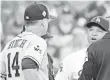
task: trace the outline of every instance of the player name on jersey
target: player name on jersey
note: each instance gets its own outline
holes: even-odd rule
[[[28,40],[22,39],[19,39],[11,41],[8,47],[8,49],[14,48],[18,47],[23,48],[25,44],[27,41]]]

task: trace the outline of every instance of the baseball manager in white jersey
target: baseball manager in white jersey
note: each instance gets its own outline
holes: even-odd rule
[[[47,34],[47,33],[49,18],[53,18],[53,17],[49,15],[48,11],[45,5],[41,4],[34,3],[30,5],[26,8],[24,15],[24,18],[25,24],[23,28],[23,32],[10,41],[5,47],[3,51],[0,54],[0,79],[5,80],[3,79],[12,80],[49,80],[48,75],[48,69],[47,67],[48,61],[46,49],[47,49],[47,45],[46,41],[41,37]]]
[[[86,55],[87,48],[85,48],[81,50],[71,54],[66,57],[62,62],[61,68],[59,70],[56,76],[55,80],[78,80],[78,79],[81,74],[83,65],[87,58],[87,53]],[[91,22],[90,22],[86,25],[87,29],[87,36],[89,44],[89,45],[94,42],[95,42],[100,39],[104,37],[103,36],[107,33],[108,29],[108,27],[106,30],[106,26],[102,26],[102,24],[104,25],[106,24],[104,20],[102,19],[100,19],[100,22],[102,23],[96,23],[99,21],[98,17],[96,17],[92,19]],[[90,24],[92,25],[87,25]]]

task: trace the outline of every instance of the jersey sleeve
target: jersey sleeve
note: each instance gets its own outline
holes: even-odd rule
[[[25,51],[25,54],[24,58],[29,58],[33,60],[39,65],[41,65],[43,59],[46,52],[47,46],[47,44],[45,40],[41,38],[38,37],[37,39],[30,43],[28,47]]]
[[[39,71],[36,69],[26,69],[24,70],[23,71],[24,75],[26,80],[48,80],[48,78],[43,75],[43,74],[39,69]]]
[[[4,48],[0,54],[0,62],[5,62],[5,55],[8,43]]]
[[[5,55],[2,51],[0,54],[0,62],[4,62]]]
[[[6,69],[5,60],[5,56],[4,49],[0,54],[0,80],[2,78],[3,80],[6,76]]]

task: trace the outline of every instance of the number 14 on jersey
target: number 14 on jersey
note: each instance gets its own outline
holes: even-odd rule
[[[16,71],[15,76],[16,77],[20,76],[19,72],[19,68],[20,68],[18,64],[19,51],[18,53],[17,51],[14,57],[13,62],[14,63],[10,64],[11,53],[10,52],[7,56],[8,60],[8,77],[12,77],[11,71],[11,67],[13,71],[14,69]]]

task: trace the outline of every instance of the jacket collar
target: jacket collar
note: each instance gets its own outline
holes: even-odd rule
[[[108,34],[107,32],[103,38],[104,39],[110,39],[110,32],[108,32]]]

